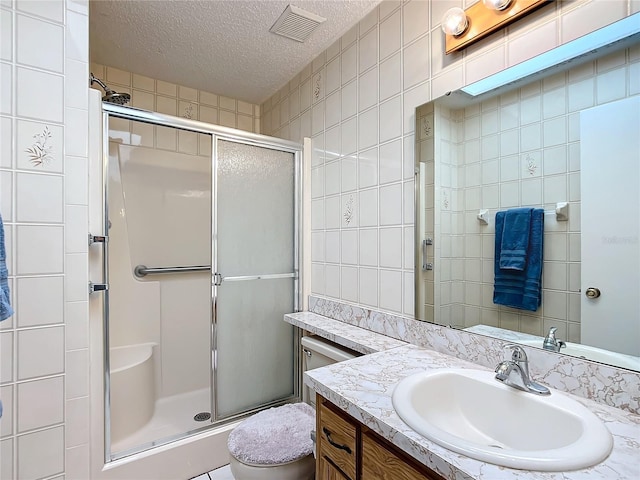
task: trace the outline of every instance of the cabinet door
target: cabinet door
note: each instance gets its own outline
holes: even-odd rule
[[[404,459],[397,455],[379,442],[376,438],[367,433],[362,435],[362,479],[369,480],[438,480],[442,478],[434,474],[433,476],[428,472],[421,472],[412,466]]]
[[[319,470],[317,473],[317,480],[350,480],[345,476],[324,457],[321,457],[319,461]]]

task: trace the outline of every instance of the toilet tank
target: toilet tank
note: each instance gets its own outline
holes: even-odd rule
[[[338,362],[351,359],[361,355],[361,354],[323,338],[315,336],[303,336],[301,341],[303,352],[303,370],[305,371],[329,365]],[[306,385],[303,390],[303,401],[311,405],[315,408],[315,394]]]

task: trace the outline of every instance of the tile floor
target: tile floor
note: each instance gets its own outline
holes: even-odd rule
[[[222,467],[215,470],[198,476],[191,480],[235,480],[231,472],[229,465]]]

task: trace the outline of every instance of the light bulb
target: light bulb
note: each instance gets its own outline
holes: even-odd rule
[[[506,9],[512,2],[512,0],[482,0],[484,5],[489,9],[499,11]]]
[[[446,35],[459,36],[467,29],[468,24],[468,20],[463,9],[455,7],[446,11],[442,20],[442,29]]]

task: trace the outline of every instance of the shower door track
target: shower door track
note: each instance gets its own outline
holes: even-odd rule
[[[302,189],[301,174],[302,146],[298,143],[179,117],[102,102],[103,116],[103,188],[104,236],[109,232],[108,191],[109,165],[109,117],[124,119],[211,135],[212,142],[211,163],[213,169],[217,162],[217,141],[222,140],[291,153],[294,164],[294,272],[245,276],[224,277],[217,272],[217,225],[212,221],[211,266],[177,267],[144,267],[140,272],[143,276],[147,274],[179,273],[189,271],[211,271],[211,352],[212,356],[211,421],[208,425],[183,433],[174,435],[115,454],[111,454],[110,419],[109,321],[109,292],[105,290],[103,300],[103,341],[105,425],[104,434],[106,463],[156,447],[174,442],[244,418],[261,410],[286,404],[301,399],[301,359],[298,346],[301,333],[296,331],[292,345],[294,356],[293,394],[243,411],[221,417],[217,416],[217,377],[216,373],[217,343],[216,333],[217,321],[217,287],[224,281],[269,280],[273,279],[290,278],[294,279],[293,300],[293,310],[298,313],[302,304],[300,282],[301,274],[301,218]],[[103,282],[108,285],[108,244],[103,245]],[[212,169],[212,202],[215,197],[216,187],[216,176]]]

